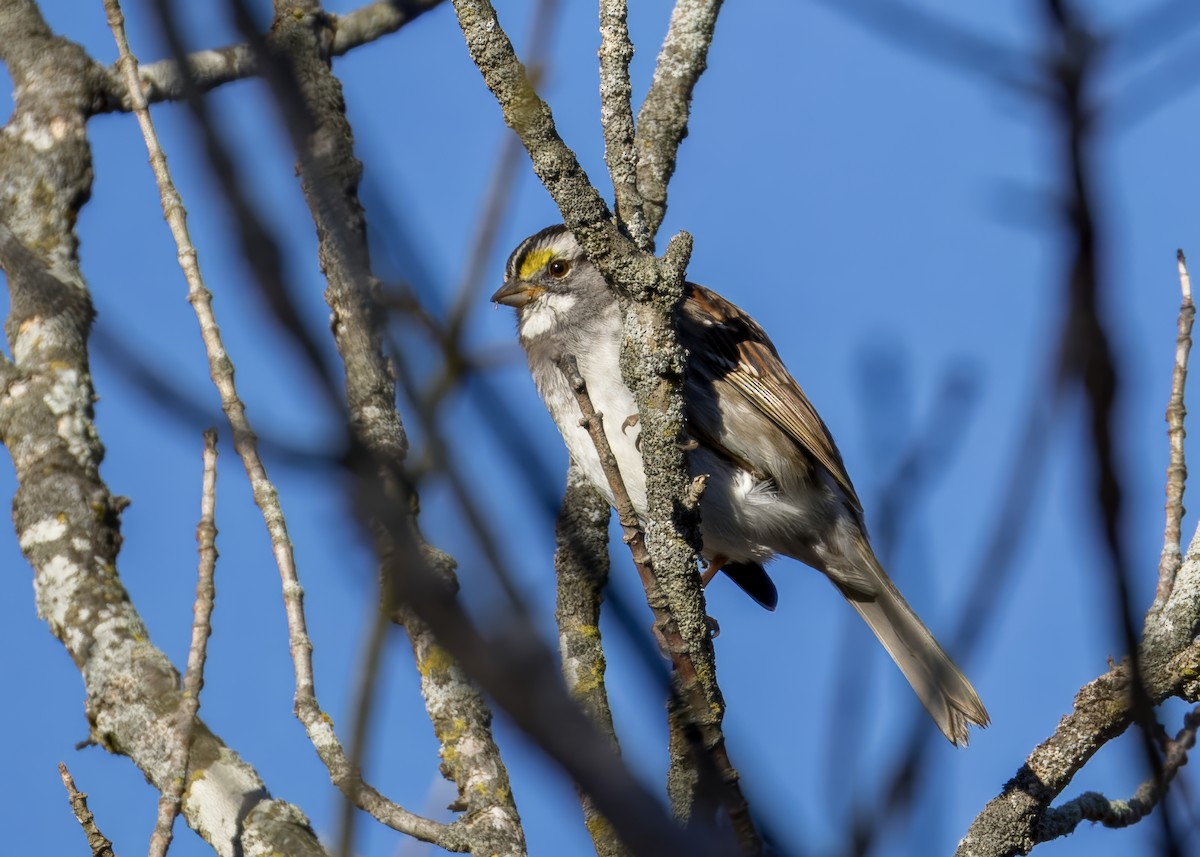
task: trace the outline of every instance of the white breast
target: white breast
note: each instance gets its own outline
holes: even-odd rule
[[[641,455],[636,446],[641,427],[629,419],[637,415],[637,407],[632,395],[621,379],[619,365],[620,334],[619,325],[613,325],[615,335],[597,335],[589,341],[589,348],[577,355],[578,365],[594,409],[601,415],[604,431],[616,459],[627,491],[638,514],[644,516],[646,511],[646,485]],[[553,372],[538,388],[557,424],[572,458],[591,482],[599,488],[611,504],[613,496],[594,444],[586,428],[580,425],[582,414],[575,396],[560,372]]]

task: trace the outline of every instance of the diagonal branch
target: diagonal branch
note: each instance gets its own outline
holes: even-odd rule
[[[1197,728],[1200,724],[1200,709],[1194,709],[1185,717],[1183,726],[1173,740],[1165,740],[1165,749],[1161,778],[1153,777],[1145,781],[1128,801],[1111,800],[1096,792],[1087,792],[1061,806],[1047,810],[1038,823],[1038,841],[1043,842],[1069,835],[1082,821],[1090,821],[1112,828],[1124,828],[1136,823],[1151,813],[1165,795],[1167,788],[1188,758],[1188,753],[1195,745]]]
[[[675,169],[678,147],[686,135],[692,93],[707,64],[707,57],[722,0],[677,0],[659,56],[651,86],[638,114],[636,139],[634,146],[637,157],[637,189],[642,198],[645,224],[650,236],[655,235],[665,215],[667,200],[667,187]]]

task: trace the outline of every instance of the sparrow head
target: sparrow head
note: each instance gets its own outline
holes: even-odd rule
[[[508,259],[504,285],[492,295],[491,301],[517,308],[519,334],[523,342],[565,330],[596,320],[601,310],[615,302],[615,298],[601,274],[588,260],[574,237],[562,224],[543,229],[521,242]]]

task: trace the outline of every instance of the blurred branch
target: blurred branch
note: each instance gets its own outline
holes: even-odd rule
[[[73,813],[85,834],[93,857],[116,857],[112,844],[100,831],[95,821],[94,816],[87,805],[87,794],[79,792],[65,764],[60,762],[58,766],[61,779],[68,793]]]
[[[198,264],[198,255],[187,230],[186,211],[172,180],[145,101],[138,87],[137,64],[125,39],[123,19],[117,0],[104,0],[121,57],[120,62],[128,84],[136,115],[147,145],[166,220],[178,249],[178,256],[188,287],[188,296],[199,322],[212,377],[233,432],[233,443],[245,468],[255,501],[263,515],[282,582],[291,657],[296,679],[296,712],[335,785],[377,819],[395,829],[454,850],[463,848],[460,830],[416,815],[391,802],[362,782],[359,772],[351,768],[329,718],[320,708],[316,698],[311,652],[312,645],[307,631],[303,600],[292,546],[276,490],[258,453],[257,441],[236,388],[232,360],[226,352],[213,311],[211,295],[203,283]]]
[[[1121,489],[1116,467],[1112,412],[1117,392],[1116,368],[1099,307],[1100,269],[1091,159],[1095,126],[1087,97],[1095,67],[1097,42],[1063,0],[1047,0],[1044,8],[1048,29],[1059,49],[1048,65],[1058,91],[1055,101],[1070,179],[1069,223],[1075,244],[1066,290],[1067,301],[1059,357],[1059,392],[1076,383],[1082,388],[1091,415],[1091,441],[1097,479],[1095,512],[1102,526],[1119,625],[1129,656],[1079,692],[1073,713],[1062,720],[1053,736],[1036,749],[1019,772],[976,818],[958,850],[958,855],[1025,854],[1038,842],[1059,834],[1057,823],[1078,812],[1111,815],[1112,806],[1102,807],[1091,796],[1068,805],[1060,816],[1049,805],[1093,754],[1135,722],[1139,724],[1152,781],[1138,792],[1161,797],[1173,772],[1166,768],[1153,739],[1161,731],[1154,719],[1154,707],[1170,696],[1177,695],[1196,701],[1195,660],[1199,649],[1192,637],[1199,600],[1195,598],[1200,557],[1183,562],[1161,610],[1152,607],[1144,622],[1140,644],[1134,621],[1127,562],[1121,532]],[[1183,854],[1164,805],[1161,812],[1165,854]],[[1164,567],[1171,567],[1169,548],[1174,502],[1168,502],[1168,548],[1164,550]],[[1182,363],[1178,349],[1172,405],[1177,387],[1182,396]],[[1146,812],[1117,812],[1117,816],[1131,824]],[[1182,499],[1182,469],[1170,473]],[[1184,320],[1181,313],[1179,338],[1183,339]],[[1179,583],[1187,593],[1181,604]]]
[[[259,55],[249,43],[187,53],[186,60],[170,59],[142,65],[139,70],[139,79],[146,103],[183,100],[192,88],[205,93],[230,82],[258,75],[260,70]],[[333,17],[334,34],[330,54],[340,56],[392,33],[439,4],[443,0],[377,0],[347,14]],[[119,64],[107,69],[108,81],[105,101],[99,106],[99,111],[132,111],[134,107]]]
[[[1006,85],[1021,91],[1046,92],[1041,83],[1027,73],[1031,59],[1026,54],[999,41],[956,24],[943,14],[926,11],[910,2],[896,2],[892,0],[816,0],[821,6],[873,32],[891,44],[907,50],[919,59],[932,60],[959,71],[965,71],[982,78],[987,82]]]
[[[201,515],[197,530],[199,563],[191,641],[182,687],[182,695],[177,716],[176,742],[171,754],[172,775],[160,798],[156,826],[150,842],[149,857],[165,857],[171,842],[174,821],[179,812],[189,764],[192,737],[200,705],[199,696],[201,691],[215,597],[214,576],[217,557],[215,516],[217,439],[215,430],[204,431],[203,473],[201,499]]]

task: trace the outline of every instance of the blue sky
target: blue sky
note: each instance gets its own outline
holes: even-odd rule
[[[1061,191],[1057,144],[1045,110],[1024,95],[896,44],[819,3],[726,3],[680,157],[663,236],[684,228],[696,238],[689,277],[720,291],[759,319],[833,432],[872,521],[902,452],[927,425],[947,373],[967,379],[975,393],[884,562],[933,631],[946,638],[994,528],[1033,393],[1052,379],[1066,251],[1050,202]],[[834,591],[809,569],[784,560],[774,566],[781,607],[767,615],[722,580],[709,590],[732,757],[754,806],[788,847],[823,853],[843,838],[849,805],[873,799],[881,771],[924,714],[899,675]],[[883,855],[949,853],[975,814],[1070,708],[1074,692],[1121,654],[1093,515],[1080,403],[1072,394],[1055,405],[1044,465],[1027,475],[1029,526],[1019,534],[1010,582],[993,599],[980,649],[961,662],[994,718],[964,752],[937,741],[929,805],[887,835]],[[375,264],[384,279],[410,278],[444,304],[455,291],[505,126],[466,51],[450,8],[444,5],[393,36],[336,60],[365,171],[362,194],[376,234]],[[1161,542],[1166,409],[1178,302],[1174,249],[1200,254],[1194,145],[1200,96],[1172,71],[1181,91],[1136,122],[1108,127],[1097,151],[1107,315],[1123,381],[1118,423],[1128,542],[1139,615],[1150,600]],[[141,852],[153,827],[155,796],[128,760],[72,746],[86,737],[81,679],[34,612],[29,572],[9,528],[0,528],[0,612],[11,654],[0,662],[0,685],[14,689],[0,719],[9,741],[8,776],[21,792],[0,807],[16,852],[83,853],[54,764],[65,759],[119,854]],[[223,444],[218,501],[218,598],[201,716],[257,767],[276,796],[299,803],[325,838],[336,831],[336,796],[292,712],[292,683],[277,575],[237,457]],[[218,414],[197,330],[133,117],[114,114],[91,122],[97,183],[80,221],[82,265],[101,315],[97,324]],[[202,427],[156,408],[107,354],[97,351],[93,367],[109,488],[130,498],[119,570],[156,643],[182,666],[190,628]],[[332,436],[333,424],[258,297],[184,108],[167,104],[154,109],[250,415],[260,430],[314,450]],[[526,375],[509,312],[479,303],[467,340],[496,359],[490,376],[544,462],[517,461],[478,409],[456,400],[442,425],[487,510],[506,514],[502,547],[538,625],[553,642],[552,523],[525,473],[565,468],[565,452]],[[370,557],[360,546],[336,479],[279,460],[271,461],[297,550],[315,647],[319,699],[344,725],[373,589]],[[277,117],[257,82],[242,82],[211,95],[247,187],[286,247],[288,275],[313,332],[327,330],[313,236]],[[408,808],[437,813],[453,796],[436,771],[436,750],[403,638],[392,642],[368,778]],[[562,135],[607,197],[598,116],[595,5],[562,2],[545,91]],[[588,853],[573,791],[501,716],[497,725],[533,855]],[[662,703],[619,628],[610,626],[609,688],[626,758],[657,789],[664,768]],[[459,558],[464,598],[484,623],[501,597],[441,483],[425,486],[422,522],[431,540]],[[933,0],[919,5],[1034,58],[1043,41],[1034,2],[968,12]],[[498,285],[505,256],[520,239],[558,218],[524,160],[481,295]],[[1128,797],[1143,777],[1129,738],[1105,748],[1069,789]],[[100,3],[43,2],[50,24],[107,63],[116,57]],[[1144,854],[1158,831],[1153,819],[1124,832],[1084,828],[1038,854]],[[636,3],[634,94],[644,94],[671,5]],[[1120,97],[1140,75],[1165,67],[1162,51],[1116,61],[1100,80],[1102,97]],[[133,47],[146,61],[162,57],[147,2],[125,4]],[[368,855],[433,853],[364,820],[359,850]],[[233,31],[196,3],[189,28],[194,48],[226,43]],[[832,703],[848,637],[861,690],[836,714]],[[1095,20],[1114,26],[1153,3],[1084,3]],[[861,724],[859,760],[829,745],[835,721]],[[641,604],[633,568],[617,550],[613,584],[631,604]],[[531,3],[497,4],[520,51]],[[173,855],[210,854],[180,823]],[[4,457],[0,488],[12,492],[12,469]],[[1182,710],[1168,706],[1172,733]]]

